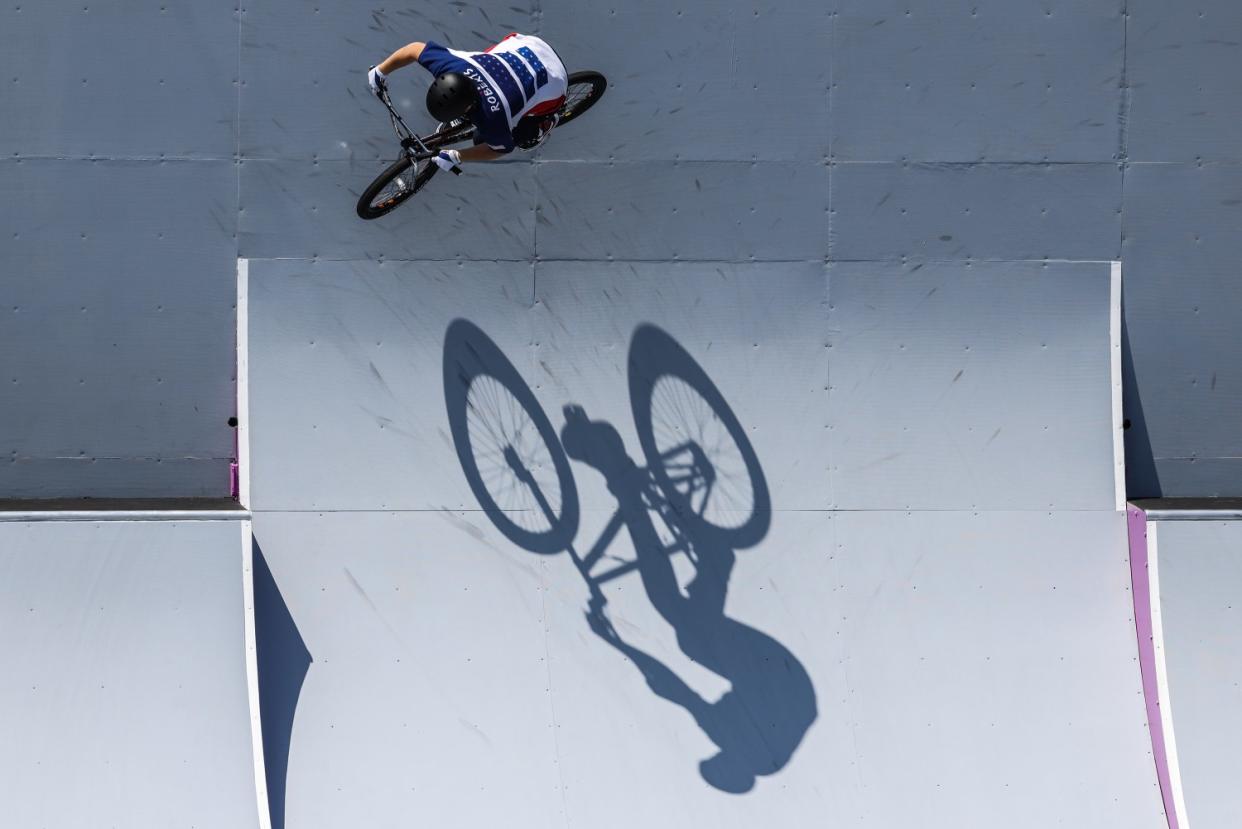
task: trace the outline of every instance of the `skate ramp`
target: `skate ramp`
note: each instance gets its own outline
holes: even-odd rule
[[[298,696],[283,761],[287,826],[393,821],[530,826],[820,825],[1043,826],[1068,819],[1091,825],[1164,826],[1137,667],[1123,512],[1118,510],[1116,280],[1109,263],[1006,263],[928,266],[798,263],[252,261],[247,264],[251,495],[256,538],[311,661]],[[504,449],[522,450],[523,466],[509,465]]]
[[[80,658],[59,623],[96,594],[66,591],[54,621],[34,629],[14,596],[10,716],[17,725],[12,813],[34,825],[73,824],[90,802],[141,823],[110,798],[153,781],[141,819],[248,825],[251,801],[277,825],[317,827],[436,819],[449,826],[1060,825],[1165,826],[1137,668],[1119,491],[1123,422],[1131,495],[1228,494],[1238,481],[1238,360],[1236,255],[1238,6],[1222,0],[1193,4],[695,4],[465,3],[387,8],[274,0],[254,7],[24,4],[0,10],[4,100],[4,273],[0,487],[8,497],[223,495],[236,449],[229,418],[239,397],[244,495],[256,507],[255,600],[267,784],[236,790],[247,708],[232,703],[245,638],[228,633],[231,663],[205,677],[178,664],[177,678],[210,695],[191,721],[211,742],[136,743],[98,717],[73,734],[54,730],[71,720],[30,705],[23,676],[47,670],[29,642]],[[478,48],[513,29],[546,36],[573,68],[599,68],[611,81],[602,105],[535,153],[446,181],[380,223],[354,221],[356,195],[394,153],[379,106],[364,91],[365,65],[414,37]],[[578,499],[573,531],[529,537],[547,511],[528,484],[484,503],[471,485],[444,377],[478,357],[446,346],[465,323],[493,345],[489,367],[523,384],[562,445]],[[695,377],[652,384],[675,415],[696,399],[723,401],[753,448],[753,459],[709,441],[637,426],[631,386],[673,357]],[[245,603],[205,574],[193,534],[160,559],[199,581],[133,579],[222,613]],[[168,623],[91,646],[94,657],[142,679],[180,627]],[[6,546],[24,596],[61,589],[55,557]],[[48,792],[45,733],[87,758],[57,803]],[[554,515],[564,515],[566,490],[552,452],[524,467]],[[252,260],[254,315],[234,331],[236,257]],[[666,480],[630,487],[627,462],[647,470],[667,450]],[[417,113],[425,76],[393,84],[399,107]],[[137,770],[105,793],[99,751]],[[144,690],[130,690],[103,709],[131,722]],[[1102,262],[1127,259],[1124,309]],[[202,612],[212,654],[233,623]],[[1206,668],[1182,683],[1228,702]],[[153,704],[156,724],[186,689],[169,686]],[[237,346],[254,357],[253,383],[234,371]],[[757,522],[746,501],[764,491],[770,505]],[[602,582],[593,594],[571,556]],[[76,688],[86,668],[49,686]],[[63,548],[94,554],[91,537]]]
[[[1229,770],[1234,766],[1232,758],[1242,731],[1242,719],[1239,715],[1242,683],[1236,658],[1240,648],[1236,597],[1242,585],[1242,526],[1237,520],[1154,520],[1148,523],[1148,559],[1158,561],[1158,607],[1162,630],[1160,654],[1167,680],[1162,705],[1169,712],[1165,723],[1174,736],[1173,747],[1180,772],[1179,793],[1187,824],[1196,827],[1224,827],[1236,825],[1242,818],[1242,800]]]
[[[6,805],[6,824],[13,826],[260,826],[261,793],[256,786],[246,661],[243,596],[243,541],[250,537],[249,525],[239,520],[147,521],[52,521],[0,521],[0,652],[6,669],[0,675],[0,726],[7,747],[0,754],[0,793]]]

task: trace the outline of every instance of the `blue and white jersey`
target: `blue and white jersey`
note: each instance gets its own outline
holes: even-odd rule
[[[431,41],[426,42],[418,62],[434,75],[459,71],[475,81],[482,103],[471,116],[479,139],[498,152],[511,152],[514,148],[513,129],[525,114],[563,99],[567,88],[567,71],[553,49],[540,38],[513,33],[487,51],[475,53],[453,50]]]

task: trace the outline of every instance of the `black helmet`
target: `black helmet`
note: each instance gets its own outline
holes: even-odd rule
[[[429,112],[437,121],[448,122],[466,115],[478,103],[478,94],[474,82],[465,74],[458,72],[447,72],[437,76],[427,92],[426,105]]]

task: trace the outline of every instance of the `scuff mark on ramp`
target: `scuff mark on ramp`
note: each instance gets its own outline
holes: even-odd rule
[[[464,532],[476,540],[486,545],[490,548],[495,549],[492,545],[487,543],[484,533],[479,528],[455,515],[446,507],[442,507],[437,514],[448,522],[452,526]]]
[[[393,626],[389,623],[348,567],[344,567],[343,570],[349,581],[359,595],[371,610],[379,621],[389,632],[406,653],[411,655],[415,652],[408,647],[401,636]]]
[[[458,720],[461,725],[465,727],[465,729],[479,737],[489,748],[492,747],[492,743],[485,733],[477,725],[459,717]]]

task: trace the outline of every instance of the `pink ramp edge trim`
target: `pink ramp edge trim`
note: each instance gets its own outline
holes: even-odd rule
[[[1127,515],[1131,577],[1143,691],[1155,765],[1167,822],[1170,829],[1179,829],[1179,823],[1173,796],[1170,770],[1160,709],[1152,615],[1152,598],[1148,567],[1147,522],[1145,511],[1130,505]]]

